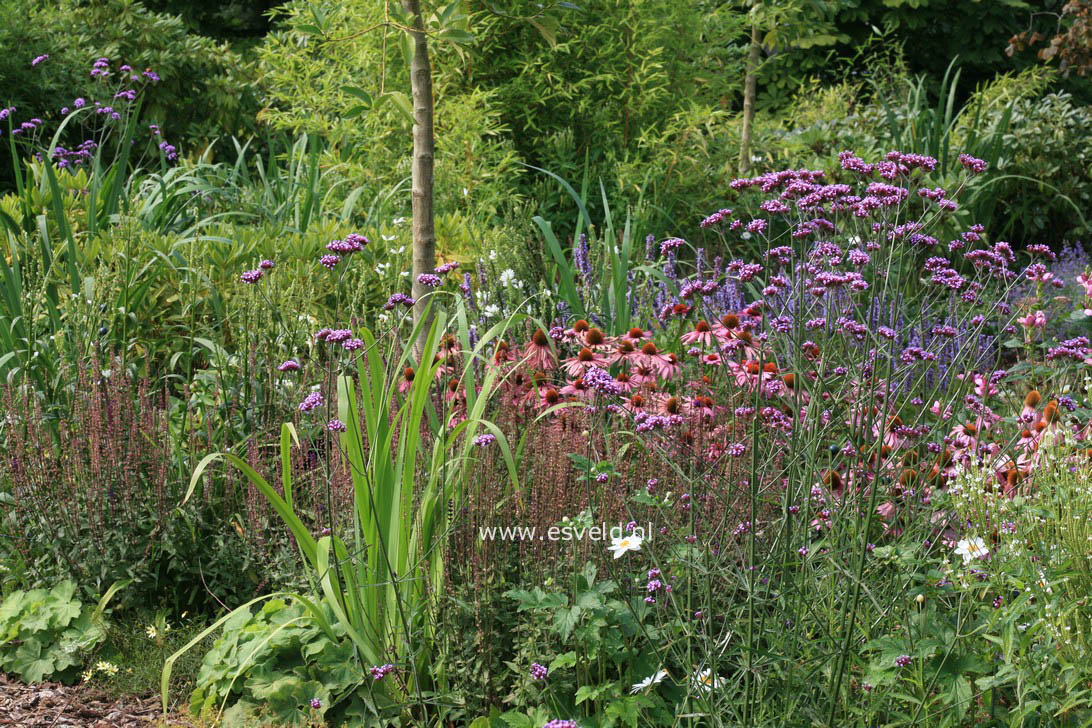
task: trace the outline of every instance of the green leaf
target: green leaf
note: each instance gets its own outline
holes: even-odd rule
[[[554,625],[554,629],[561,635],[563,639],[568,639],[580,619],[581,611],[580,607],[574,606],[567,609],[559,610],[555,618]]]
[[[577,656],[575,652],[571,651],[558,656],[549,664],[549,669],[552,673],[555,670],[567,667],[575,666],[577,662]]]
[[[536,728],[529,717],[522,713],[517,711],[509,711],[500,716],[502,721],[510,728]]]
[[[415,119],[411,102],[405,93],[399,92],[387,92],[380,98],[387,98],[403,116],[411,124],[415,123]]]
[[[555,18],[542,17],[539,21],[530,17],[527,22],[534,27],[547,42],[552,49],[557,46],[557,32],[558,24]]]
[[[475,39],[474,35],[467,31],[456,29],[449,29],[439,33],[437,37],[441,39],[457,45],[468,45],[473,43]]]
[[[361,101],[365,108],[370,108],[373,103],[373,97],[361,88],[349,86],[342,86],[340,90],[356,98]]]
[[[31,683],[41,682],[46,676],[52,675],[55,670],[53,661],[46,655],[42,655],[42,644],[37,640],[28,638],[17,650],[11,667],[20,675],[24,682]]]
[[[579,706],[583,701],[596,700],[608,686],[597,686],[593,687],[589,686],[580,686],[577,691],[575,698],[575,704]]]

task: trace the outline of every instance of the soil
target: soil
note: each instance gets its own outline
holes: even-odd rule
[[[110,696],[92,686],[78,685],[69,686],[55,683],[25,685],[0,673],[0,727],[17,726],[21,728],[145,728],[153,726],[195,726],[182,716],[170,716],[164,721],[159,696]]]

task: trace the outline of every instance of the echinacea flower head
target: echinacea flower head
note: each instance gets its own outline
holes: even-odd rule
[[[613,558],[617,559],[627,552],[640,550],[643,540],[640,536],[630,534],[628,535],[612,538],[611,545],[609,549],[613,554]]]
[[[725,681],[724,678],[714,674],[710,669],[706,669],[699,671],[692,677],[691,681],[694,688],[699,691],[707,693],[722,687]]]
[[[963,539],[958,542],[955,551],[956,554],[962,556],[965,564],[969,563],[976,559],[982,559],[988,556],[990,552],[984,540],[978,537],[967,539]]]
[[[654,674],[632,685],[631,694],[636,694],[646,689],[663,681],[668,675],[667,670],[659,670]]]

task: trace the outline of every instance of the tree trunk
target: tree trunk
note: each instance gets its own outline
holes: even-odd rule
[[[746,67],[743,107],[743,121],[740,144],[738,168],[741,176],[746,174],[750,168],[751,162],[751,153],[758,64],[760,59],[760,43],[758,23],[752,23],[751,37]]]
[[[412,186],[412,235],[413,239],[412,296],[417,301],[414,307],[414,324],[418,323],[424,315],[426,304],[421,300],[431,289],[418,282],[418,276],[424,273],[432,273],[435,268],[435,238],[433,204],[434,170],[434,136],[433,117],[434,113],[431,72],[424,21],[420,0],[402,0],[402,7],[412,19],[414,29],[409,33],[414,48],[410,66],[410,76],[414,117],[413,131]],[[414,347],[419,357],[427,332],[427,325]]]

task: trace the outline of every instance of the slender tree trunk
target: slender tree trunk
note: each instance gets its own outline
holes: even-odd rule
[[[760,57],[760,44],[759,29],[757,23],[752,23],[751,37],[746,67],[743,107],[743,122],[741,135],[738,166],[740,175],[746,174],[750,168],[754,113],[754,106],[756,93],[757,73]]]
[[[413,31],[409,33],[414,48],[410,66],[410,76],[414,117],[413,134],[412,183],[412,230],[413,242],[412,295],[417,301],[414,307],[414,323],[418,323],[424,315],[425,305],[421,299],[431,290],[417,281],[421,273],[433,273],[435,266],[435,238],[433,204],[434,170],[434,135],[433,118],[434,112],[431,71],[420,0],[402,0],[402,7],[412,19]],[[414,345],[419,356],[425,340],[423,335]]]

